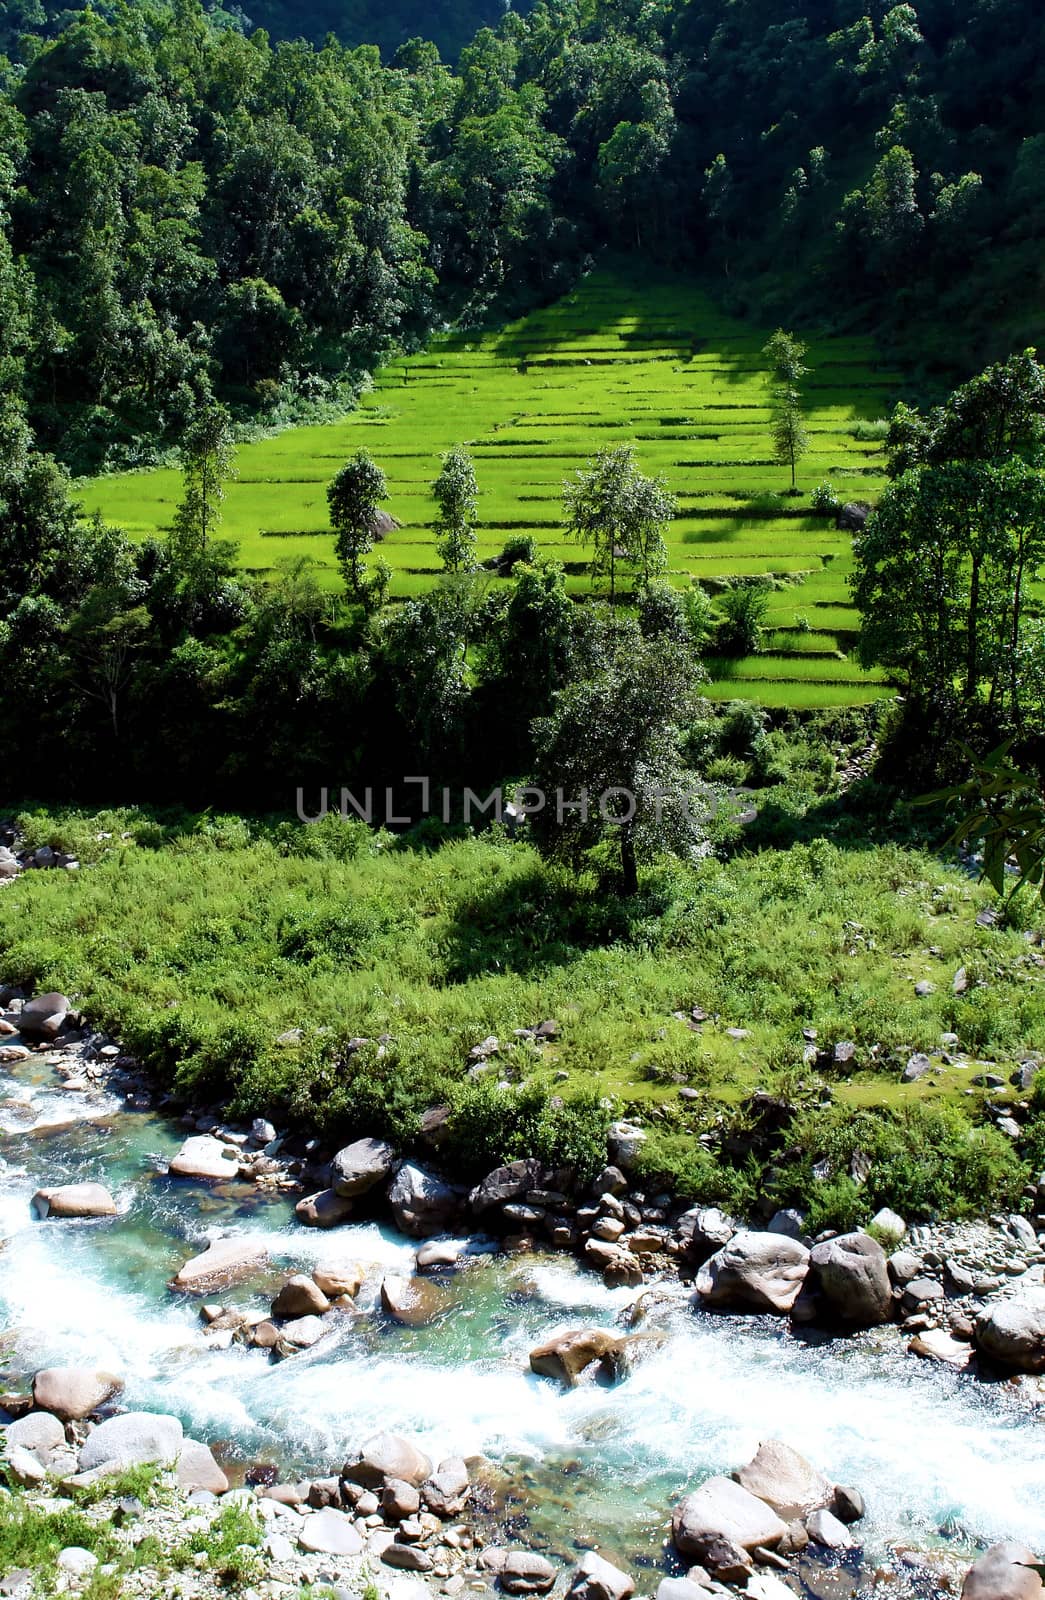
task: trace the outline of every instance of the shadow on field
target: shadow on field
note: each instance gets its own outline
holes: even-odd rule
[[[630,904],[604,888],[570,883],[567,874],[536,866],[531,873],[479,892],[460,903],[441,949],[444,983],[465,983],[480,977],[504,972],[527,976],[553,966],[565,966],[582,959],[587,951],[630,938],[635,921],[650,914],[649,897],[641,894]]]

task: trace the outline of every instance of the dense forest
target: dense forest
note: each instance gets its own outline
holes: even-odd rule
[[[78,470],[147,459],[177,441],[195,406],[212,388],[242,412],[283,419],[325,399],[343,400],[363,371],[451,317],[481,318],[496,306],[549,297],[604,246],[636,247],[706,274],[735,308],[780,318],[831,314],[903,343],[908,359],[958,376],[1033,340],[1040,326],[1042,208],[1045,203],[1045,18],[1031,1],[926,0],[921,9],[837,0],[802,7],[784,0],[539,5],[479,31],[449,69],[433,45],[413,38],[382,61],[361,21],[319,47],[256,30],[233,14],[209,14],[190,0],[71,13],[28,36],[42,13],[9,5],[0,128],[0,291],[5,395],[24,408],[38,441]],[[294,28],[328,25],[315,11],[295,16]]]

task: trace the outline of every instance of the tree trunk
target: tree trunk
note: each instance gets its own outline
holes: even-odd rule
[[[631,824],[624,824],[621,829],[621,840],[622,893],[627,897],[633,896],[638,891],[638,876],[633,829]]]

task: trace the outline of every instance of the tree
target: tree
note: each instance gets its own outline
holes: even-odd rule
[[[620,446],[598,453],[593,463],[563,484],[563,496],[569,530],[578,541],[593,548],[591,567],[593,578],[605,575],[609,578],[611,604],[615,598],[617,564],[622,561],[635,569],[643,586],[665,570],[668,561],[663,531],[675,514],[676,501],[662,480],[642,475],[631,446]]]
[[[364,586],[363,558],[373,549],[379,503],[387,498],[387,481],[383,471],[367,452],[360,450],[348,459],[328,487],[327,494],[338,562],[347,588],[352,598],[361,598]]]
[[[441,470],[431,487],[439,508],[439,514],[434,526],[437,550],[447,571],[453,573],[475,570],[476,564],[475,551],[476,541],[475,526],[478,491],[472,458],[463,446],[456,446],[443,455]]]
[[[634,619],[614,616],[589,623],[588,638],[577,654],[572,677],[558,693],[552,714],[534,723],[535,767],[531,784],[546,798],[530,821],[538,847],[548,858],[574,861],[608,835],[617,835],[623,893],[631,896],[638,888],[638,861],[665,849],[683,855],[693,852],[701,840],[701,826],[689,803],[697,785],[680,758],[681,727],[692,716],[700,671],[692,655],[667,635],[644,638]]]
[[[234,441],[231,420],[223,405],[210,404],[202,410],[188,427],[182,443],[183,495],[169,535],[169,546],[176,568],[184,574],[196,571],[205,563],[212,539],[221,521],[221,506],[225,498],[225,485],[234,474]]]
[[[782,329],[778,329],[764,347],[764,354],[770,358],[772,376],[773,402],[772,432],[775,457],[778,463],[790,468],[792,493],[797,492],[797,464],[808,449],[808,438],[802,415],[801,384],[810,369],[803,363],[807,347]]]

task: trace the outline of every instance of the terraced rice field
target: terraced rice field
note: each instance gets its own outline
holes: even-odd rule
[[[899,376],[880,365],[870,341],[854,338],[810,339],[806,418],[811,448],[800,469],[801,498],[786,496],[790,475],[772,461],[769,394],[762,348],[769,330],[730,319],[688,281],[617,269],[592,273],[573,294],[516,324],[484,335],[451,335],[381,373],[358,411],[335,424],[298,428],[239,449],[237,480],[229,486],[223,533],[238,543],[241,565],[263,575],[288,558],[309,556],[323,585],[339,587],[325,496],[326,485],[346,456],[363,446],[384,466],[391,487],[388,508],[402,525],[382,543],[382,553],[393,569],[392,598],[419,593],[438,579],[429,488],[443,450],[464,441],[474,455],[480,486],[479,557],[491,557],[516,533],[532,533],[546,555],[565,563],[571,592],[590,591],[585,551],[567,541],[561,521],[561,481],[602,447],[632,442],[645,471],[662,474],[680,501],[668,542],[672,582],[717,585],[734,576],[768,575],[777,583],[768,615],[772,650],[739,662],[712,663],[713,695],[756,698],[769,705],[810,707],[866,702],[890,690],[849,659],[859,621],[849,602],[850,539],[810,511],[809,493],[828,478],[844,498],[872,497],[884,485],[880,445],[857,438],[858,424],[886,415],[899,389]],[[182,488],[177,471],[116,475],[80,486],[86,508],[141,536],[168,528]]]

